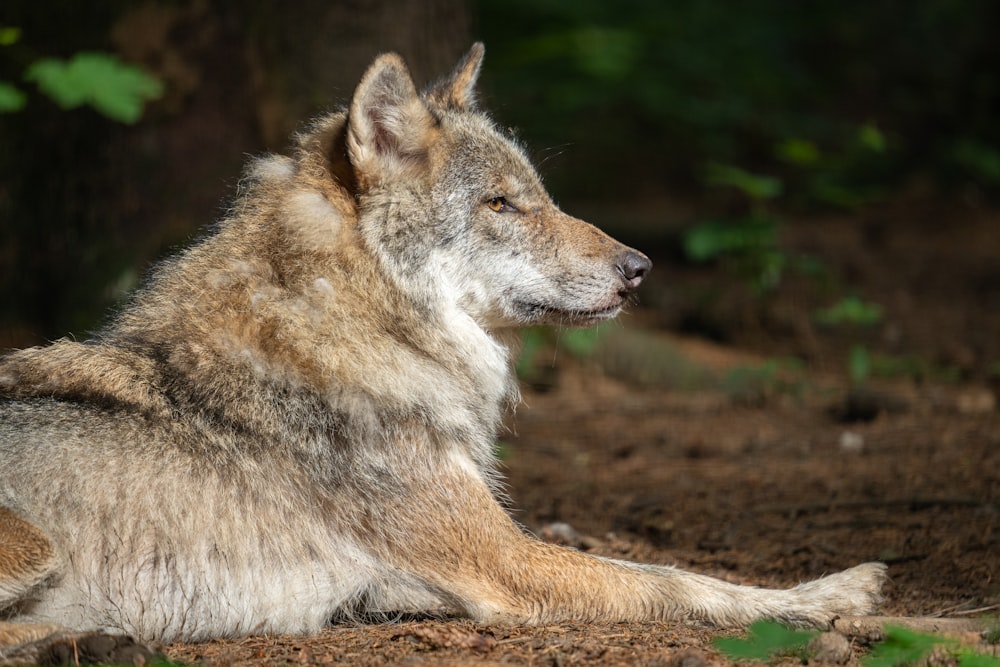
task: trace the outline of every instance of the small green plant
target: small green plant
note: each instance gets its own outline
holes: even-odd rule
[[[955,640],[948,638],[929,634],[916,632],[900,627],[886,626],[884,640],[874,646],[869,654],[862,661],[864,667],[893,667],[917,664],[937,647],[943,647],[956,658],[959,667],[1000,667],[1000,658],[979,653],[967,647],[962,646]]]
[[[741,276],[759,293],[767,292],[779,284],[786,270],[793,262],[787,253],[780,249],[777,239],[777,221],[766,214],[758,212],[746,218],[734,220],[714,220],[695,225],[686,232],[683,239],[684,251],[688,258],[696,262],[724,260],[733,272]]]
[[[770,250],[776,246],[777,240],[776,236],[777,228],[774,220],[763,216],[754,216],[741,220],[732,220],[710,221],[693,226],[685,235],[683,241],[684,249],[688,258],[697,261],[706,261],[715,259],[728,254],[747,254]]]
[[[776,145],[774,151],[776,157],[785,162],[800,167],[808,167],[817,163],[822,157],[821,151],[815,143],[804,139],[792,138],[780,142]]]
[[[741,219],[708,221],[694,226],[685,234],[683,241],[685,253],[692,261],[700,262],[724,258],[741,274],[745,275],[759,291],[765,291],[777,285],[787,262],[787,257],[777,246],[777,221],[765,211],[764,202],[781,195],[783,188],[782,180],[773,177],[751,173],[739,167],[717,163],[708,163],[705,172],[705,182],[710,185],[735,189],[750,202],[751,215]]]
[[[852,209],[878,198],[880,194],[863,175],[892,158],[888,140],[879,127],[873,123],[866,123],[859,126],[842,128],[835,149],[822,150],[817,143],[810,140],[796,137],[777,142],[773,150],[774,157],[792,168],[788,174],[789,188],[795,198],[804,203],[816,203],[843,208]]]
[[[693,226],[684,233],[683,246],[687,258],[696,262],[723,260],[734,273],[747,281],[759,295],[778,287],[786,272],[793,270],[803,275],[823,278],[826,272],[821,263],[813,257],[788,253],[780,247],[778,236],[780,220],[769,212],[765,203],[782,195],[785,188],[782,180],[773,176],[754,174],[736,166],[716,163],[711,163],[706,167],[705,180],[707,184],[736,190],[747,202],[750,213],[740,218],[706,221]],[[807,163],[816,146],[804,141],[786,142],[782,149],[792,159]]]
[[[871,376],[872,368],[872,362],[871,355],[866,345],[860,344],[853,344],[849,350],[847,366],[848,376],[852,384],[858,385],[862,384]]]
[[[843,298],[832,306],[817,311],[815,319],[822,324],[830,326],[845,326],[855,329],[873,326],[882,320],[883,311],[880,305],[862,300],[854,295]],[[848,375],[853,385],[863,384],[872,374],[873,360],[867,346],[861,343],[855,343],[850,348],[847,364]]]
[[[886,626],[884,640],[875,645],[863,661],[866,667],[895,667],[899,665],[912,665],[916,663],[935,647],[948,642],[945,638],[916,632],[897,627]]]
[[[816,320],[822,324],[833,325],[868,326],[876,324],[882,320],[883,311],[880,305],[862,300],[856,296],[846,296],[830,307],[819,310],[816,314]]]
[[[723,655],[732,660],[758,660],[767,662],[775,658],[785,656],[796,656],[805,658],[806,647],[809,641],[820,633],[813,631],[799,631],[790,629],[778,623],[767,621],[759,621],[750,625],[747,638],[716,638],[712,643]]]
[[[706,168],[705,180],[709,185],[720,186],[727,186],[735,188],[758,204],[764,200],[777,197],[783,193],[783,182],[776,177],[753,174],[741,168],[735,166],[716,163],[709,163]]]
[[[80,52],[68,59],[42,58],[29,65],[23,75],[24,80],[34,83],[40,91],[63,109],[71,109],[86,105],[112,120],[128,124],[135,123],[141,116],[146,102],[161,96],[164,90],[161,82],[137,66],[124,63],[113,54],[97,52]],[[27,95],[15,85],[9,82],[0,81],[0,112],[15,112],[24,108],[28,101]],[[9,46],[19,41],[22,32],[17,27],[0,27],[0,47]]]
[[[33,63],[25,72],[25,79],[34,82],[40,90],[64,109],[71,109],[87,104],[106,117],[131,125],[141,117],[144,104],[147,100],[158,98],[162,93],[163,87],[159,81],[137,67],[123,63],[115,55],[93,52],[81,52],[66,60],[46,58]]]
[[[861,660],[863,667],[900,667],[917,665],[934,649],[942,647],[955,658],[959,667],[1000,667],[1000,658],[977,652],[949,638],[914,631],[890,625],[886,626],[884,639],[873,646],[870,653]],[[751,625],[746,638],[716,638],[712,643],[724,656],[732,660],[754,660],[770,662],[779,657],[794,656],[804,660],[808,659],[808,643],[820,633],[813,631],[796,631],[771,621],[760,621]]]

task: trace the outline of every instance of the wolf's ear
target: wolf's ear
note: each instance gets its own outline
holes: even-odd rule
[[[347,142],[348,154],[363,188],[399,175],[407,170],[423,163],[437,122],[418,94],[403,60],[397,54],[385,54],[378,57],[365,73],[354,94],[349,111]]]
[[[432,86],[426,93],[426,97],[429,103],[440,108],[455,110],[471,110],[476,108],[476,101],[475,88],[485,51],[484,45],[480,42],[476,42],[458,64],[452,73]]]

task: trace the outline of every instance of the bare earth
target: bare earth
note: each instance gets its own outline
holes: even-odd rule
[[[841,368],[852,335],[790,324],[771,332],[757,320],[743,328],[733,319],[725,346],[668,333],[677,302],[650,298],[590,356],[581,359],[564,350],[542,352],[556,363],[530,386],[502,447],[514,515],[531,531],[593,553],[684,567],[734,582],[783,587],[873,559],[890,564],[884,615],[975,617],[1000,615],[1000,412],[997,407],[997,372],[987,369],[1000,360],[1000,246],[997,217],[976,213],[942,228],[884,224],[873,241],[870,226],[820,222],[789,243],[815,252],[816,238],[824,238],[821,259],[848,275],[865,296],[884,305],[887,315],[876,336],[865,339],[875,349],[893,343],[933,363],[958,365],[958,377],[903,376],[869,381],[844,416],[849,388]],[[537,628],[481,626],[463,620],[426,618],[363,626],[333,626],[317,637],[261,637],[164,648],[171,659],[209,664],[610,665],[672,665],[687,667],[728,663],[711,645],[718,631],[688,623],[591,625],[567,624]],[[760,386],[735,385],[733,369],[758,368],[774,357],[808,357],[808,370],[766,376]],[[648,290],[679,290],[704,278],[698,271],[660,261]],[[821,300],[810,301],[794,290],[778,298],[772,312],[810,314]],[[615,352],[616,345],[633,351],[638,330],[653,376]],[[865,651],[863,639],[852,635],[845,659],[854,664]],[[674,353],[692,364],[679,369],[656,366]],[[980,636],[965,632],[964,641],[981,642]],[[980,643],[981,650],[996,653],[997,647]]]

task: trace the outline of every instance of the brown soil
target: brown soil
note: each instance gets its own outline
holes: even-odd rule
[[[889,564],[890,577],[882,612],[889,615],[974,617],[1000,613],[1000,417],[993,365],[1000,359],[1000,249],[998,216],[972,211],[943,231],[902,215],[898,224],[848,221],[818,222],[790,244],[812,250],[887,311],[877,334],[862,334],[873,350],[925,360],[923,370],[868,381],[864,391],[850,390],[842,370],[847,349],[858,332],[821,331],[807,317],[823,300],[791,288],[725,324],[726,345],[664,333],[664,324],[690,304],[652,298],[584,360],[563,349],[553,352],[555,367],[537,375],[502,447],[515,517],[531,530],[593,553],[680,566],[738,583],[785,586],[876,558]],[[612,665],[657,664],[695,667],[726,663],[710,642],[719,633],[690,623],[566,624],[536,628],[482,626],[458,619],[408,619],[390,625],[333,626],[317,637],[264,637],[167,647],[170,658],[211,664]],[[704,270],[661,261],[647,290],[684,290],[704,279]],[[764,369],[768,359],[793,355],[806,360],[806,367],[754,375],[750,386],[737,381],[740,369]],[[649,364],[622,361],[622,351],[644,347]],[[926,370],[932,366],[956,369],[939,375]],[[865,650],[857,641],[850,661]]]

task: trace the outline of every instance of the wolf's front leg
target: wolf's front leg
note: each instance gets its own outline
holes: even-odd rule
[[[871,562],[788,590],[770,590],[736,585],[669,567],[644,565],[598,557],[541,542],[523,533],[497,503],[482,479],[468,467],[456,466],[425,480],[415,479],[406,500],[383,515],[385,529],[373,536],[372,548],[384,554],[393,565],[418,577],[435,593],[481,622],[540,623],[564,620],[609,621],[697,619],[721,626],[742,626],[762,617],[802,625],[825,626],[838,616],[871,614],[880,600],[880,589],[885,576],[885,565]]]

